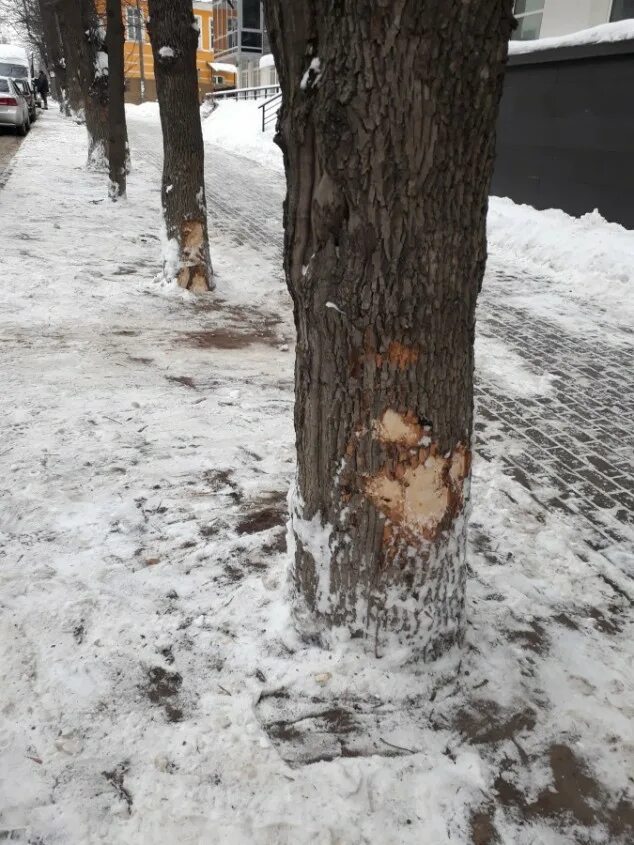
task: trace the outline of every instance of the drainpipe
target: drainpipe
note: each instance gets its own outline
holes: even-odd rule
[[[144,20],[141,9],[140,0],[136,0],[136,4],[139,20],[139,58],[140,80],[140,98],[142,104],[145,100],[145,80],[144,57]]]

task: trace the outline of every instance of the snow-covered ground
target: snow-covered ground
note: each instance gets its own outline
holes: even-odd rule
[[[631,535],[616,511],[591,517],[570,498],[564,511],[551,504],[553,475],[526,486],[507,463],[526,450],[525,431],[546,407],[556,408],[565,422],[567,385],[554,363],[582,348],[602,350],[604,372],[623,359],[622,387],[628,384],[625,294],[615,297],[595,283],[601,274],[626,292],[634,263],[631,235],[594,219],[579,222],[495,203],[491,220],[493,251],[479,318],[479,455],[475,465],[470,559],[469,636],[457,681],[446,664],[402,670],[347,649],[327,653],[300,643],[289,626],[284,596],[286,492],[293,474],[292,383],[292,320],[280,268],[282,179],[277,151],[258,135],[246,140],[209,118],[207,182],[218,293],[199,300],[153,281],[159,269],[160,138],[156,112],[147,106],[129,112],[134,166],[127,203],[108,204],[104,178],[84,170],[84,130],[49,111],[17,154],[7,186],[0,193],[0,229],[12,233],[0,256],[0,340],[2,351],[0,437],[0,838],[35,845],[218,843],[222,845],[486,843],[559,844],[628,842],[632,756]],[[546,232],[558,227],[568,242],[589,226],[602,251],[588,270]],[[610,443],[608,458],[620,493],[631,452],[631,422],[628,443]],[[514,314],[541,344],[548,369],[535,365],[520,329],[508,328]],[[561,421],[549,428],[548,456],[571,445]],[[591,397],[606,386],[588,370],[573,386]],[[603,414],[628,397],[616,385]],[[591,420],[571,424],[589,433]]]

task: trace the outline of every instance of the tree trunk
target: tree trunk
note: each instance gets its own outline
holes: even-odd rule
[[[293,301],[297,334],[296,393],[297,487],[290,514],[295,543],[292,577],[295,619],[305,634],[326,643],[339,636],[361,638],[377,656],[389,652],[401,659],[432,659],[463,639],[465,626],[466,524],[471,466],[475,309],[485,267],[487,198],[494,156],[494,131],[512,22],[512,0],[390,0],[266,0],[267,22],[283,92],[277,139],[284,153],[288,190],[285,206],[285,271]]]
[[[179,285],[194,292],[203,292],[213,288],[207,226],[207,214],[204,181],[204,151],[200,116],[196,57],[198,37],[192,10],[192,0],[149,0],[149,19],[148,26],[153,51],[155,74],[163,135],[164,159],[162,197],[167,239],[165,273],[168,278],[177,280]]]
[[[50,0],[39,0],[39,5],[45,48],[45,59],[46,69],[51,81],[51,93],[59,102],[60,109],[65,115],[70,116],[70,108],[66,92],[67,86],[65,64],[63,54],[63,48],[57,25],[54,7]]]
[[[96,13],[95,0],[79,0],[81,5],[82,37],[80,47],[82,67],[82,77],[85,106],[86,125],[89,137],[88,166],[93,169],[108,170],[109,146],[108,83],[108,60],[105,39],[105,28],[101,23]]]
[[[107,32],[109,115],[109,152],[110,196],[113,201],[126,195],[126,175],[128,167],[128,140],[125,107],[124,48],[124,33],[121,0],[107,0]]]
[[[83,115],[84,109],[84,101],[81,82],[79,45],[82,37],[80,7],[72,0],[43,0],[42,5],[50,7],[53,17],[58,40],[61,46],[61,52],[55,72],[60,74],[60,86],[63,91],[64,100],[62,104],[62,110],[67,114]]]

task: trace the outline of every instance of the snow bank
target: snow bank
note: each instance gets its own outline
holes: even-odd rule
[[[262,113],[259,107],[266,101],[262,100],[244,101],[226,100],[220,101],[218,107],[203,123],[203,134],[206,142],[217,145],[257,162],[265,167],[279,171],[283,170],[282,153],[273,141],[274,123],[263,133],[261,129]]]
[[[146,120],[150,122],[160,121],[160,115],[158,102],[147,102],[138,105],[130,103],[126,103],[126,112],[132,117],[137,120]]]
[[[634,18],[622,21],[604,24],[562,36],[551,37],[528,41],[511,41],[509,45],[509,55],[515,55],[561,47],[567,47],[588,44],[606,43],[634,39]]]
[[[491,197],[488,219],[488,239],[490,256],[495,259],[502,259],[531,273],[548,277],[548,281],[562,293],[586,300],[598,300],[601,305],[617,310],[621,318],[634,316],[632,293],[634,278],[634,231],[627,230],[618,224],[608,223],[597,211],[575,218],[558,209],[539,211],[527,205],[519,205],[507,198]]]

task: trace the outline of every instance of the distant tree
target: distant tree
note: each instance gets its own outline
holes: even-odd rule
[[[107,170],[108,118],[108,92],[107,55],[105,49],[105,29],[98,18],[93,0],[56,0],[54,7],[58,29],[63,45],[66,79],[74,112],[84,115],[88,136],[88,167]]]
[[[162,189],[162,200],[168,243],[165,266],[166,275],[176,279],[181,287],[199,293],[212,289],[213,281],[208,238],[204,174],[204,150],[200,117],[196,57],[198,42],[198,32],[192,10],[192,0],[149,0],[149,18],[148,27],[153,51],[154,67],[163,136],[164,158]]]
[[[72,0],[80,3],[82,28],[81,54],[86,122],[89,138],[88,166],[92,168],[108,170],[109,123],[108,110],[109,83],[108,78],[108,60],[106,42],[106,28],[96,11],[95,0]]]
[[[364,638],[377,654],[399,647],[412,658],[431,659],[462,640],[465,628],[466,533],[472,450],[475,307],[485,268],[487,199],[494,157],[494,132],[512,23],[512,0],[301,0],[265,0],[267,22],[283,94],[277,137],[284,154],[288,191],[285,207],[285,271],[294,304],[297,339],[295,422],[298,458],[297,494],[291,517],[296,544],[293,572],[298,625],[311,636],[328,641],[330,629],[342,628],[351,638]]]
[[[109,153],[110,197],[115,200],[126,195],[126,176],[128,165],[128,140],[125,107],[124,50],[124,33],[121,0],[107,0],[107,38],[109,101]]]
[[[46,71],[50,78],[52,94],[59,101],[60,111],[69,117],[73,108],[78,109],[80,105],[79,89],[76,90],[76,102],[71,102],[71,96],[68,87],[63,45],[57,17],[55,0],[38,0],[38,5],[42,27],[43,42],[40,54]]]

